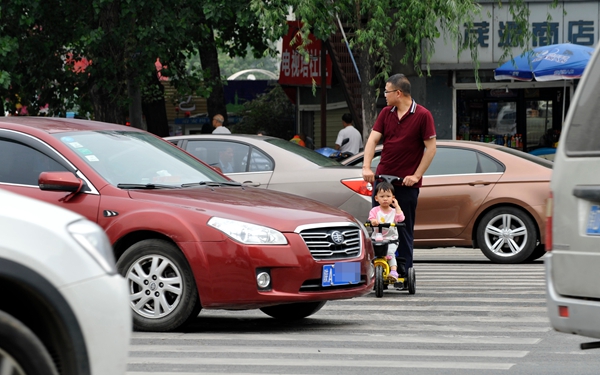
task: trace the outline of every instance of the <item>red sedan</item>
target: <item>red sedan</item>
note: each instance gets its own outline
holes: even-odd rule
[[[147,132],[119,125],[63,118],[0,117],[0,187],[24,195],[76,211],[104,228],[112,243],[119,273],[127,278],[134,326],[137,330],[160,331],[174,330],[197,316],[201,309],[258,309],[275,318],[298,319],[314,314],[329,300],[353,298],[366,294],[373,288],[372,267],[373,249],[362,224],[345,212],[316,201],[288,194],[245,186],[229,179],[175,146]],[[99,263],[103,258],[92,253]]]

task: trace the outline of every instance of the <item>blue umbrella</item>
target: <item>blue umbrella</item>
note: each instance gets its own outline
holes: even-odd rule
[[[530,51],[528,51],[510,61],[508,61],[494,71],[494,76],[496,80],[505,80],[509,79],[523,81],[544,81],[561,80],[581,78],[586,67],[594,51],[591,47],[568,43],[538,47]]]
[[[581,77],[594,51],[594,48],[570,43],[564,43],[538,47],[532,50],[525,52],[512,60],[508,61],[494,71],[494,76],[496,80],[507,80],[530,81],[534,80],[539,81],[543,81],[564,80],[563,91],[563,98],[566,94],[566,80],[571,79],[577,79]],[[565,116],[565,100],[563,99],[563,121]]]

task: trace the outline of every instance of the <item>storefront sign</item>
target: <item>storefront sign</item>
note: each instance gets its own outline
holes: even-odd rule
[[[528,46],[518,46],[510,35],[515,33],[517,27],[509,11],[509,7],[506,3],[501,7],[496,3],[483,3],[479,19],[475,19],[473,27],[469,30],[464,27],[462,31],[465,36],[471,33],[476,35],[478,42],[478,56],[480,63],[498,62],[504,52],[503,47],[507,45],[512,46],[511,51],[514,57],[526,50],[545,45],[564,43],[571,43],[589,46],[594,46],[598,40],[599,2],[594,2],[559,2],[557,8],[551,8],[550,3],[528,2],[528,7],[530,11],[529,26],[535,37]],[[446,64],[466,63],[471,64],[472,60],[470,51],[465,51],[457,57],[457,46],[446,44],[441,37],[435,44],[435,52],[430,61],[433,64]]]
[[[321,85],[321,49],[322,43],[311,34],[309,36],[310,43],[307,48],[309,55],[308,61],[297,51],[297,47],[300,43],[299,35],[293,45],[290,44],[298,32],[300,25],[298,21],[288,21],[289,28],[288,33],[283,39],[282,46],[282,54],[279,80],[279,84],[283,85],[306,86],[313,86],[313,79],[316,85]],[[327,73],[326,78],[327,85],[331,85],[332,61],[327,53],[326,64]]]

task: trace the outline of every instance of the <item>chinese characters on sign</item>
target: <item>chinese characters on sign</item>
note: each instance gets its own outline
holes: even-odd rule
[[[282,46],[283,44],[279,80],[279,84],[286,85],[312,85],[314,81],[317,85],[321,85],[321,41],[316,39],[311,33],[309,37],[311,42],[308,46],[307,51],[309,55],[308,62],[296,49],[297,44],[289,45],[300,28],[297,21],[288,21],[289,29],[288,33],[283,39]],[[326,81],[327,85],[331,85],[331,80],[332,64],[329,56],[327,53],[326,70],[327,70]]]
[[[478,47],[478,58],[480,63],[497,63],[502,59],[506,59],[504,48],[509,47],[513,56],[518,56],[525,50],[553,44],[570,43],[593,47],[600,38],[600,1],[585,1],[579,2],[559,1],[556,7],[552,7],[552,1],[535,1],[531,0],[525,3],[530,12],[525,25],[532,34],[533,38],[529,41],[529,45],[518,45],[520,27],[508,7],[489,2],[482,3],[481,13],[474,18],[471,26],[463,25],[461,32],[465,41],[468,37],[473,39]],[[433,55],[429,62],[433,64],[472,64],[472,59],[471,53],[468,49],[457,54],[457,45],[448,42],[447,38],[441,37],[435,41]]]
[[[594,32],[594,21],[589,21],[580,20],[578,21],[569,21],[567,26],[569,42],[575,44],[591,46],[595,43]],[[560,22],[532,22],[531,28],[535,38],[532,42],[533,47],[543,46],[560,43],[558,41]],[[500,21],[498,25],[498,47],[502,47],[506,45],[517,47],[516,42],[513,42],[512,36],[518,33],[516,22],[506,22]],[[489,40],[490,26],[488,21],[474,23],[471,29],[465,29],[465,40],[469,32],[476,34],[479,47],[489,47],[488,40]],[[463,26],[467,27],[467,23]]]

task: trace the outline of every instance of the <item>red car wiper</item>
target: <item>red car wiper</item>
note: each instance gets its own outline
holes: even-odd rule
[[[121,183],[120,183],[116,187],[123,189],[162,189],[164,188],[169,189],[178,188],[178,186],[169,185],[153,184],[150,183],[146,184]]]
[[[203,186],[217,187],[220,186],[234,186],[238,187],[242,186],[242,184],[238,182],[232,181],[216,182],[218,181],[199,181],[201,182],[193,183],[189,183],[183,184],[180,186],[186,188],[184,187]]]

